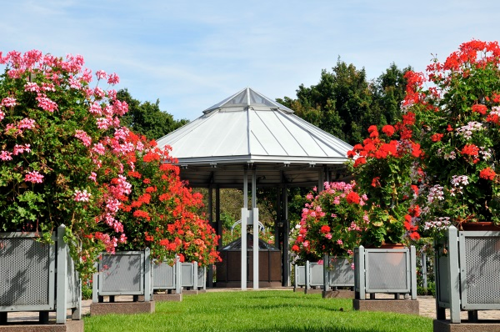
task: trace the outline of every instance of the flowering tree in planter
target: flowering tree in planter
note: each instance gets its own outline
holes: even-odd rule
[[[108,181],[105,194],[106,200],[113,210],[105,212],[101,217],[106,223],[113,224],[118,220],[123,227],[115,229],[114,237],[120,239],[116,245],[117,250],[141,250],[150,247],[152,258],[158,261],[173,261],[174,256],[179,254],[180,260],[196,261],[201,265],[213,264],[219,258],[216,248],[218,238],[207,220],[203,219],[198,213],[202,206],[202,195],[193,192],[180,180],[178,167],[174,165],[175,159],[170,156],[168,149],[160,150],[154,140],[148,142],[145,137],[134,134],[126,128],[121,128],[112,138],[107,137],[100,143],[120,159],[117,166],[106,170]],[[108,251],[116,249],[113,247],[108,247]]]
[[[405,75],[408,80],[407,93],[404,104],[409,111],[416,114],[416,136],[420,141],[425,152],[423,160],[425,180],[421,187],[422,195],[423,215],[426,229],[435,234],[453,222],[460,227],[463,222],[487,221],[500,222],[500,179],[498,175],[498,157],[497,152],[500,147],[500,135],[499,131],[500,119],[500,48],[497,42],[485,42],[474,40],[463,44],[442,63],[436,59],[427,67],[427,74],[409,72]]]
[[[366,193],[369,199],[366,206],[369,221],[361,232],[361,243],[367,246],[373,246],[377,247],[385,243],[403,243],[408,235],[412,239],[419,239],[418,226],[416,226],[416,219],[420,214],[420,208],[412,202],[418,193],[418,189],[415,184],[418,178],[418,171],[417,163],[421,155],[420,145],[412,140],[412,127],[415,122],[415,116],[412,112],[404,115],[402,121],[393,126],[389,125],[382,126],[381,134],[376,126],[369,127],[368,131],[370,135],[360,144],[355,145],[352,151],[348,152],[348,157],[354,159],[351,163],[353,173],[356,179],[357,187],[360,191]]]
[[[159,151],[153,142],[147,142],[120,125],[120,119],[128,110],[127,104],[116,100],[116,90],[102,90],[98,84],[104,82],[113,85],[119,82],[117,75],[96,71],[98,83],[94,88],[90,86],[93,76],[90,70],[83,68],[84,61],[81,56],[68,56],[66,60],[36,51],[24,53],[10,52],[4,57],[0,52],[0,64],[6,65],[5,73],[0,78],[0,206],[0,231],[36,231],[42,241],[49,242],[55,229],[63,223],[67,226],[65,239],[68,243],[78,270],[86,274],[93,270],[95,260],[102,251],[114,252],[116,247],[126,249],[151,247],[155,259],[165,259],[179,252],[191,260],[206,264],[219,258],[215,250],[216,237],[207,222],[196,213],[201,203],[201,198],[193,193],[180,181],[178,167],[172,166],[168,151]]]
[[[95,180],[102,162],[95,143],[119,123],[118,117],[127,112],[127,105],[116,100],[116,91],[104,90],[98,86],[90,87],[93,76],[90,70],[82,68],[84,63],[82,56],[69,56],[64,60],[48,54],[44,55],[39,51],[31,51],[24,54],[13,51],[4,56],[0,52],[0,63],[7,66],[0,79],[0,231],[36,231],[43,241],[50,242],[52,234],[61,223],[66,225],[66,239],[80,271],[92,266],[92,262],[103,247],[103,241],[94,241],[89,235],[101,227],[95,219],[100,213],[99,203],[102,199],[102,191]],[[119,82],[118,76],[97,71],[98,83],[105,82],[112,86]],[[103,231],[107,232],[109,228],[104,226]]]
[[[306,197],[308,201],[303,210],[300,224],[299,233],[291,249],[299,254],[303,253],[304,256],[310,256],[320,259],[326,254],[330,256],[337,256],[341,257],[352,256],[354,248],[359,245],[361,237],[361,229],[365,228],[368,221],[368,215],[362,208],[366,204],[367,198],[365,194],[360,195],[356,190],[356,186],[354,182],[349,184],[343,182],[331,183],[326,182],[324,190],[315,196],[310,192]]]

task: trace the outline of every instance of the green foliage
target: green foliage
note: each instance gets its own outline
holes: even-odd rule
[[[92,291],[93,293],[92,285],[88,283],[83,283],[82,288],[82,300],[88,300],[92,299]]]
[[[435,282],[430,282],[429,281],[427,289],[422,286],[418,285],[417,288],[417,294],[420,296],[431,296],[436,297]]]
[[[126,88],[117,92],[117,97],[118,100],[127,102],[129,106],[129,111],[122,119],[122,124],[130,128],[136,133],[144,135],[149,139],[158,139],[164,136],[182,126],[188,122],[187,120],[174,120],[172,115],[166,112],[160,110],[159,103],[159,99],[154,103],[146,101],[141,103],[139,100],[133,98]]]

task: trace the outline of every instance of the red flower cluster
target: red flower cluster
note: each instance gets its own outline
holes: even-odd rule
[[[476,112],[482,115],[485,115],[487,111],[487,107],[485,105],[479,104],[474,104],[472,107],[472,111],[475,112]]]
[[[486,168],[480,171],[480,175],[479,173],[480,178],[490,180],[494,180],[496,173],[489,167]]]
[[[330,226],[326,225],[323,225],[320,230],[321,233],[326,234],[330,232],[331,230]]]
[[[388,137],[393,136],[397,132],[401,138],[400,140],[392,140],[387,143],[379,138],[379,134],[376,126],[370,126],[368,130],[370,137],[364,140],[362,144],[356,144],[351,151],[348,151],[348,157],[351,158],[359,157],[355,159],[354,167],[356,168],[367,163],[367,158],[385,159],[390,157],[399,158],[409,153],[416,158],[420,157],[422,152],[419,144],[415,143],[410,140],[412,136],[412,131],[410,127],[415,123],[415,117],[413,113],[409,113],[403,116],[403,120],[394,126],[384,126],[382,130]]]
[[[442,137],[443,139],[444,134],[436,133],[437,134],[433,134],[431,137],[431,139],[433,142],[437,142],[441,141]]]
[[[466,144],[461,151],[462,154],[465,155],[474,156],[478,156],[479,150],[479,149],[476,145],[472,144]]]
[[[352,191],[348,194],[347,193],[346,199],[349,204],[359,204],[360,202],[360,197],[356,192]]]

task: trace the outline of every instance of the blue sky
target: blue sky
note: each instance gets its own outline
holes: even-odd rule
[[[3,2],[0,17],[0,51],[7,52],[11,50],[24,51],[34,49],[60,56],[70,53],[84,55],[87,68],[117,73],[122,78],[118,88],[128,88],[133,97],[142,101],[160,101],[160,108],[174,115],[176,119],[194,119],[202,115],[203,110],[232,94],[248,86],[271,98],[293,97],[300,84],[308,86],[318,83],[322,69],[331,70],[338,58],[359,68],[365,67],[369,79],[377,78],[393,61],[401,68],[411,64],[417,71],[424,71],[433,54],[443,60],[463,42],[475,39],[488,41],[500,39],[500,1],[423,0],[419,1],[318,1],[310,0],[266,1],[98,0],[18,0]]]

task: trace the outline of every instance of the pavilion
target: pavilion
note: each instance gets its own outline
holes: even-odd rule
[[[288,235],[289,231],[287,187],[310,187],[317,186],[321,189],[325,181],[333,181],[343,176],[348,152],[353,147],[338,138],[324,131],[295,115],[291,109],[249,88],[245,88],[204,111],[202,116],[158,140],[159,148],[169,145],[173,148],[171,155],[177,158],[182,180],[188,180],[191,187],[204,187],[209,189],[209,218],[218,234],[222,234],[222,226],[220,220],[220,188],[241,188],[244,195],[242,213],[242,248],[246,248],[246,239],[247,225],[253,225],[254,244],[258,242],[258,211],[256,203],[256,187],[278,187],[281,193],[278,198],[278,219],[275,223],[275,242],[282,251],[282,283],[285,287],[289,282]],[[253,247],[253,280],[259,280],[258,259],[258,246]],[[241,289],[247,289],[247,264],[241,264]],[[248,207],[248,191],[249,173],[251,177],[252,209]],[[247,251],[241,250],[241,262],[247,261]],[[213,191],[215,191],[215,220],[212,205]],[[259,283],[254,281],[253,288],[259,288]]]

